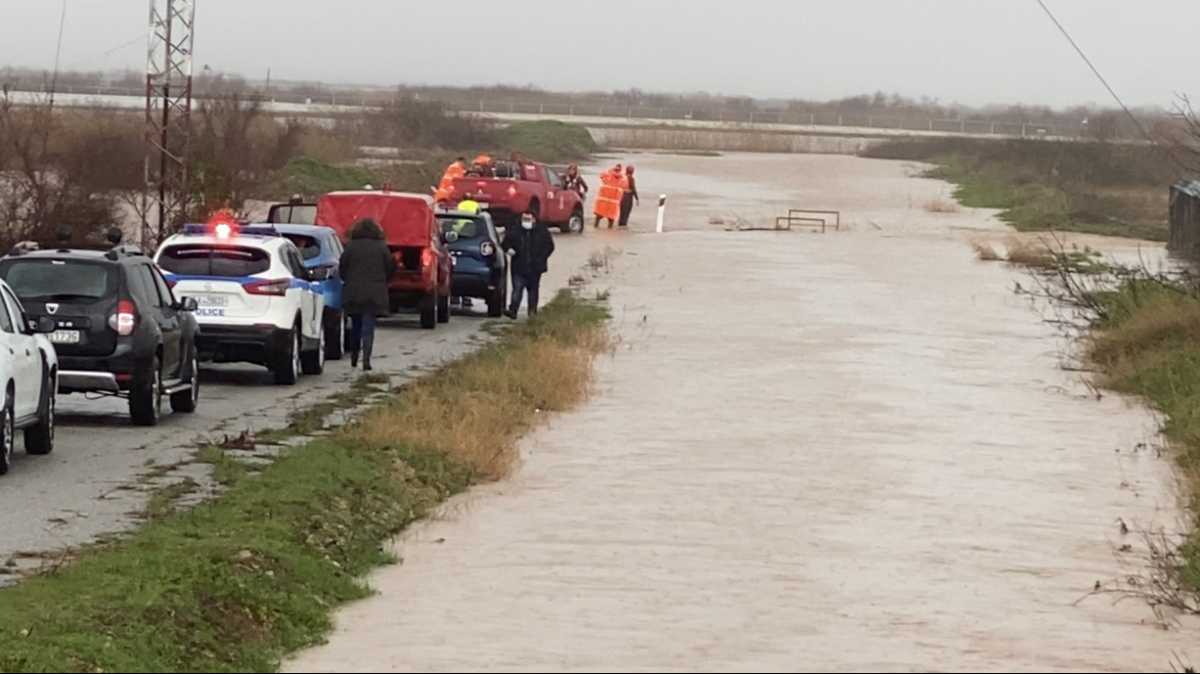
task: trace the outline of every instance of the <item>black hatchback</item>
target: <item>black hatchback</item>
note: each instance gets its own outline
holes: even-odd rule
[[[90,393],[127,398],[132,421],[138,425],[157,425],[165,396],[175,412],[194,413],[199,399],[199,378],[195,345],[198,330],[193,299],[178,301],[154,262],[134,247],[116,247],[107,251],[64,249],[42,251],[20,246],[0,262],[0,277],[6,280],[20,299],[32,320],[45,316],[55,320],[55,331],[49,335],[59,358],[59,393]]]

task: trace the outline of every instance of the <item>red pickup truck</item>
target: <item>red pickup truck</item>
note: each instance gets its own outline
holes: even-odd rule
[[[584,199],[575,191],[564,188],[564,179],[552,168],[536,162],[498,162],[496,177],[464,177],[453,180],[449,189],[450,197],[445,203],[451,207],[464,200],[470,199],[480,203],[482,209],[489,212],[497,226],[516,224],[523,212],[533,211],[540,221],[569,233],[581,233],[584,225]]]
[[[450,318],[450,299],[452,272],[452,261],[441,227],[435,218],[432,198],[424,195],[385,191],[332,192],[320,198],[316,207],[315,223],[334,229],[343,240],[348,240],[352,226],[362,218],[373,218],[384,230],[388,246],[397,264],[397,271],[389,281],[389,297],[393,314],[403,307],[419,310],[421,326],[426,329],[435,329],[437,323],[447,323]]]

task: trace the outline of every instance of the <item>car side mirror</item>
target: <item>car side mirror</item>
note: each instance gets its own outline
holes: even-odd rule
[[[443,241],[448,244],[455,243],[459,238],[458,232],[454,231],[450,231],[443,234]]]
[[[198,301],[192,297],[186,297],[181,300],[176,302],[176,309],[186,312],[194,312],[199,308]]]
[[[49,334],[55,332],[57,328],[57,322],[48,316],[42,316],[35,321],[33,325],[35,333],[40,334]]]

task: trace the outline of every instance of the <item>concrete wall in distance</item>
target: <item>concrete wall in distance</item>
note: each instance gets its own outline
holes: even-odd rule
[[[631,149],[652,149],[686,151],[758,152],[833,154],[855,155],[888,140],[884,138],[873,138],[846,136],[829,136],[741,131],[652,128],[596,127],[588,129],[599,145]]]

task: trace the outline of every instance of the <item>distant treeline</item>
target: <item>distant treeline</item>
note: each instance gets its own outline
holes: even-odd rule
[[[795,99],[759,99],[702,92],[672,93],[647,92],[637,88],[616,91],[568,92],[549,91],[532,85],[522,86],[503,85],[458,87],[430,85],[402,85],[391,87],[332,85],[314,82],[248,80],[240,76],[204,70],[195,76],[194,91],[202,96],[210,92],[237,92],[277,99],[356,103],[381,103],[401,97],[440,101],[459,106],[473,106],[486,101],[493,111],[498,103],[517,106],[552,106],[556,112],[576,105],[590,109],[599,106],[623,106],[641,111],[658,109],[669,112],[672,117],[686,115],[695,119],[747,120],[752,112],[764,119],[802,119],[806,114],[829,123],[842,116],[860,123],[868,117],[900,123],[933,120],[985,121],[1014,124],[1031,123],[1100,137],[1136,137],[1138,130],[1127,117],[1112,109],[1083,106],[1056,109],[1045,105],[1003,105],[971,106],[945,103],[930,97],[912,98],[882,91],[827,101]],[[133,71],[113,72],[61,72],[57,77],[57,90],[73,92],[139,92],[144,86],[143,74]],[[51,77],[44,71],[2,67],[0,82],[16,89],[46,89]],[[1148,128],[1173,120],[1173,112],[1164,108],[1147,108],[1134,111]]]

